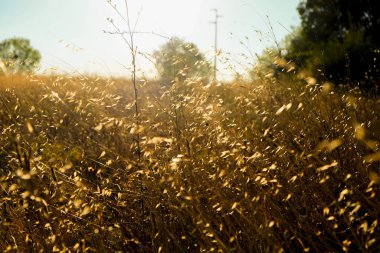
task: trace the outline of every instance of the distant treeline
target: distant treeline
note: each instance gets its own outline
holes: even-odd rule
[[[306,71],[322,82],[328,81],[351,86],[357,86],[367,89],[373,89],[379,86],[379,70],[378,62],[380,54],[380,36],[377,35],[380,30],[380,13],[377,8],[377,0],[307,0],[301,2],[298,7],[298,12],[301,19],[301,25],[297,28],[285,39],[283,48],[276,48],[269,53],[263,54],[260,58],[261,61],[266,63],[277,74],[281,66],[271,64],[274,57],[280,57],[293,64],[298,67],[298,70]]]

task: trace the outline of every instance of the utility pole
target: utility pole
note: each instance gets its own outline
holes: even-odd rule
[[[215,25],[215,30],[214,47],[214,73],[213,71],[214,77],[214,82],[218,81],[217,80],[217,58],[218,50],[217,46],[218,24],[218,19],[223,16],[218,15],[218,10],[216,9],[210,9],[215,12],[215,20],[213,22],[209,22]]]

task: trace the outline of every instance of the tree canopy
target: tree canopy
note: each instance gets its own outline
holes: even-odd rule
[[[0,42],[0,62],[1,66],[0,69],[0,73],[6,74],[7,73],[17,74],[21,73],[30,72],[34,70],[38,65],[40,61],[41,57],[40,53],[30,45],[30,41],[28,39],[20,38],[10,38],[12,39],[7,39]]]
[[[209,63],[205,60],[205,56],[202,54],[194,43],[186,42],[184,40],[174,37],[164,44],[157,50],[153,54],[156,64],[156,66],[162,81],[167,84],[176,79],[182,80],[189,77],[200,77],[205,78],[209,77],[210,73],[210,68]]]
[[[332,81],[339,83],[347,83],[348,81],[352,84],[364,86],[370,88],[375,85],[378,85],[379,73],[377,62],[380,52],[380,36],[377,34],[380,30],[380,12],[377,4],[377,0],[305,0],[300,3],[298,7],[298,11],[301,18],[301,26],[299,31],[290,41],[287,46],[288,53],[286,58],[295,62],[300,66],[309,70],[317,77]]]

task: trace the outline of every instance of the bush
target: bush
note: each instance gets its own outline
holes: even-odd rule
[[[12,38],[0,42],[0,73],[5,74],[9,73],[13,74],[17,74],[31,72],[37,68],[40,61],[41,57],[39,52],[31,47],[29,40],[22,38]]]

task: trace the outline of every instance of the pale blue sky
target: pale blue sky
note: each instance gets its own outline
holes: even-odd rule
[[[42,69],[56,68],[64,72],[99,73],[105,75],[129,75],[123,65],[128,67],[130,63],[130,58],[127,47],[123,43],[120,37],[103,33],[103,30],[112,31],[112,26],[107,22],[107,17],[113,18],[123,31],[126,28],[105,0],[0,0],[0,40],[16,36],[25,37],[31,40],[32,45],[42,53]],[[167,36],[176,36],[195,43],[208,58],[212,58],[213,51],[214,31],[213,26],[208,22],[213,20],[213,14],[210,8],[218,8],[219,12],[223,17],[219,20],[219,47],[222,51],[222,58],[228,57],[227,64],[220,63],[220,76],[228,78],[234,71],[243,72],[245,67],[253,63],[254,59],[245,59],[241,54],[249,55],[249,50],[253,53],[261,53],[264,48],[274,43],[268,23],[268,16],[277,40],[281,40],[292,27],[299,25],[299,19],[296,10],[299,0],[178,0],[129,0],[129,5],[132,21],[137,17],[137,13],[141,11],[140,18],[137,27],[138,31],[154,32]],[[155,35],[141,34],[136,39],[139,51],[146,53],[150,53],[167,41]],[[148,76],[154,76],[154,66],[141,56],[138,61],[141,71]],[[124,12],[124,0],[114,0],[120,10]],[[239,42],[243,40],[247,48]]]

